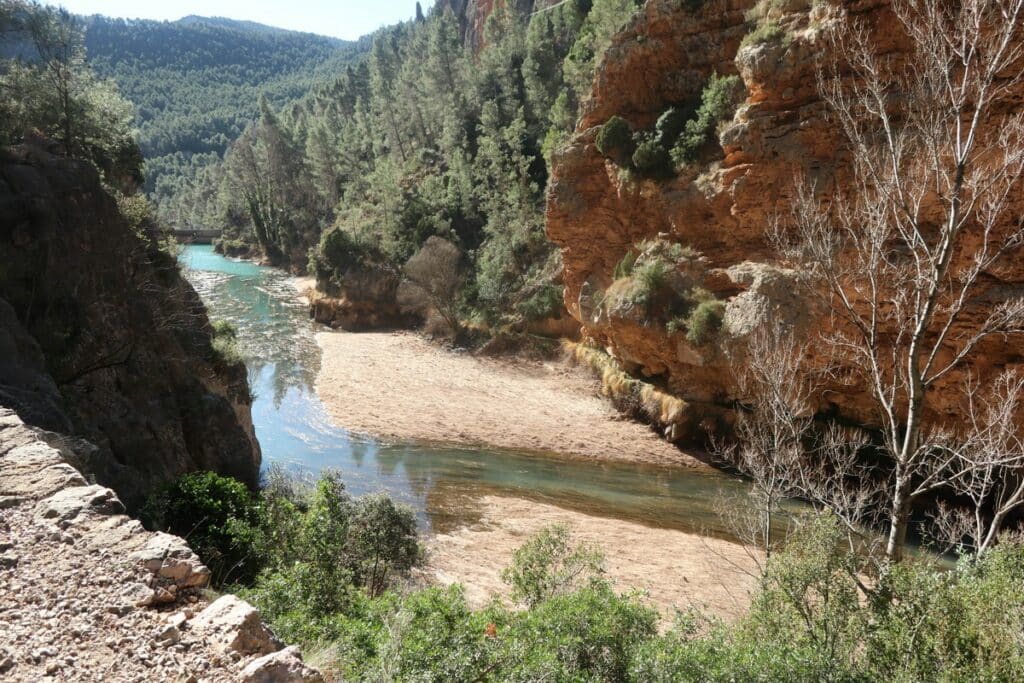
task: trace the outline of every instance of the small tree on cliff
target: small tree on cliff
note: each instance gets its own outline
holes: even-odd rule
[[[892,13],[909,37],[907,53],[876,54],[869,28],[849,21],[831,33],[835,61],[819,73],[819,91],[847,142],[851,160],[846,185],[827,197],[817,197],[809,182],[799,184],[791,226],[778,226],[775,239],[789,260],[800,264],[829,306],[835,323],[827,338],[838,357],[836,372],[859,374],[869,390],[880,425],[881,449],[893,465],[880,489],[887,530],[886,557],[900,561],[914,500],[941,489],[962,493],[986,488],[986,476],[1019,481],[1024,457],[1020,444],[1019,389],[1012,378],[997,379],[995,386],[978,386],[973,366],[987,339],[1024,331],[1024,300],[999,291],[999,277],[1024,241],[1024,222],[1019,215],[1024,167],[1024,116],[1018,104],[1024,81],[1024,0],[969,0],[953,4],[938,0],[895,0]],[[955,386],[964,381],[963,399],[975,409],[967,427],[955,431],[936,418],[935,388]],[[1000,397],[1000,390],[1013,409],[983,409],[968,396]],[[1024,504],[1019,487],[1010,487],[999,508]],[[976,534],[991,539],[991,530]]]

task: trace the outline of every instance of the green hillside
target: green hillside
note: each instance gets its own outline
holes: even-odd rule
[[[196,171],[221,157],[227,147],[258,114],[260,94],[265,93],[271,103],[280,104],[298,98],[361,51],[366,45],[227,19],[190,16],[174,22],[114,19],[95,15],[86,19],[86,49],[93,69],[101,76],[115,80],[122,94],[136,106],[140,145],[146,158],[146,189],[171,219],[177,218],[172,199],[191,183]]]

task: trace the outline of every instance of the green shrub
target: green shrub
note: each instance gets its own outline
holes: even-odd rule
[[[234,366],[244,362],[238,347],[237,337],[238,333],[233,324],[225,320],[216,320],[211,323],[213,334],[211,348],[214,362],[224,366]]]
[[[650,300],[653,296],[665,287],[674,268],[674,264],[661,259],[646,261],[635,267],[633,277],[639,286],[639,290],[646,300]]]
[[[245,485],[237,480],[210,472],[200,472],[186,475],[160,488],[149,496],[141,511],[141,516],[148,527],[184,537],[212,572],[215,583],[223,584],[253,576],[258,563],[251,545],[234,530],[239,522],[249,525],[258,523],[259,509],[257,498]]]
[[[700,151],[712,138],[719,123],[728,119],[735,113],[735,109],[742,96],[743,88],[741,79],[736,75],[723,77],[713,74],[702,92],[701,103],[694,118],[687,122],[672,151],[672,159],[679,166],[694,162]]]
[[[511,565],[502,572],[502,579],[511,586],[513,599],[531,607],[556,596],[566,594],[581,585],[592,583],[604,572],[603,557],[592,548],[570,545],[570,530],[562,524],[545,527],[514,552]]]
[[[684,130],[689,117],[688,112],[676,107],[671,107],[662,114],[658,119],[655,126],[656,138],[659,143],[666,149],[672,149],[680,135]]]
[[[786,35],[785,30],[775,23],[769,22],[759,24],[753,31],[744,36],[741,42],[740,47],[754,46],[774,42],[784,42]]]
[[[371,597],[379,595],[390,585],[394,575],[407,573],[420,560],[421,552],[417,537],[415,513],[407,505],[397,505],[385,492],[360,497],[355,504],[343,550],[353,558],[353,572],[355,583],[365,588]]]
[[[607,582],[597,582],[569,593],[555,596],[518,615],[510,627],[504,648],[506,665],[496,680],[534,681],[626,681],[631,657],[636,648],[656,633],[657,613],[632,596],[616,594]]]
[[[353,268],[370,267],[383,261],[383,257],[377,249],[358,240],[342,227],[334,227],[324,232],[318,244],[311,252],[308,268],[316,277],[318,287],[327,291],[338,285],[346,272]]]
[[[695,307],[687,318],[687,339],[692,345],[702,346],[710,342],[721,328],[724,316],[725,306],[724,302],[716,300],[703,300]]]
[[[602,155],[613,160],[620,166],[626,167],[630,162],[635,148],[632,127],[626,120],[618,116],[612,116],[601,128],[597,134],[595,143],[598,150]]]
[[[630,249],[620,260],[615,267],[613,273],[613,278],[617,280],[631,276],[640,252]]]
[[[554,284],[548,284],[541,287],[529,297],[517,305],[519,311],[527,321],[532,321],[555,317],[561,312],[564,304],[562,287]]]
[[[445,588],[433,587],[411,593],[401,599],[383,619],[385,625],[380,642],[375,645],[376,659],[362,671],[353,671],[350,680],[408,681],[472,681],[497,680],[500,676],[494,676],[494,668],[499,662],[498,624],[504,625],[510,615],[498,607],[476,612],[467,605],[461,586],[457,585]]]
[[[671,156],[667,149],[656,139],[650,139],[639,143],[636,148],[631,158],[633,167],[641,176],[656,179],[664,179],[672,176],[674,172]]]

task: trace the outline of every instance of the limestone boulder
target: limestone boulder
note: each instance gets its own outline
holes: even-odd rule
[[[319,672],[309,667],[302,661],[300,653],[297,647],[292,646],[256,659],[246,666],[241,675],[241,682],[246,683],[323,683],[323,678]]]
[[[203,587],[209,582],[210,571],[181,537],[159,532],[151,535],[145,544],[129,556],[130,560],[141,565],[150,572],[162,583],[172,585],[179,589]]]
[[[192,620],[191,627],[195,632],[201,634],[208,643],[217,650],[223,653],[236,652],[243,655],[274,653],[281,648],[281,644],[263,623],[258,612],[253,606],[233,595],[224,595],[207,607]]]

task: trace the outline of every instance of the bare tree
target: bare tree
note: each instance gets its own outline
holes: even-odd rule
[[[1024,429],[1021,425],[1021,410],[1024,397],[1024,378],[1013,372],[1001,374],[983,393],[973,381],[965,390],[968,397],[967,413],[969,424],[966,434],[959,439],[951,440],[952,465],[949,471],[955,474],[955,492],[967,505],[941,502],[932,516],[939,539],[950,548],[967,544],[977,552],[983,552],[996,543],[1010,515],[1024,508]]]
[[[787,258],[803,265],[817,292],[823,292],[836,323],[827,337],[845,371],[860,373],[869,391],[881,430],[881,447],[893,466],[883,488],[888,559],[900,561],[913,502],[925,494],[966,485],[979,464],[964,455],[965,440],[956,443],[935,419],[935,388],[969,367],[985,339],[1024,330],[1024,302],[1016,299],[980,304],[1006,258],[1024,242],[1024,223],[1009,215],[1024,173],[1024,114],[1012,111],[1024,77],[1024,0],[894,0],[892,12],[909,37],[908,53],[877,55],[867,28],[849,20],[830,33],[836,61],[819,72],[819,90],[848,144],[851,159],[849,183],[827,199],[816,196],[808,181],[798,187],[791,230],[777,229],[775,239]]]
[[[462,281],[461,262],[462,256],[456,245],[440,237],[431,236],[416,254],[412,256],[403,268],[405,279],[398,293],[402,307],[427,315],[432,311],[437,313],[455,335],[461,327],[458,315],[458,294]]]
[[[775,531],[781,516],[783,501],[797,495],[806,461],[806,442],[812,428],[814,385],[805,367],[806,348],[796,344],[791,334],[777,323],[754,333],[745,348],[746,359],[733,358],[738,393],[742,398],[739,407],[734,442],[714,442],[714,455],[734,467],[751,480],[748,502],[733,501],[719,513],[740,541],[761,552],[767,565],[782,539]],[[760,558],[752,554],[758,565]]]

